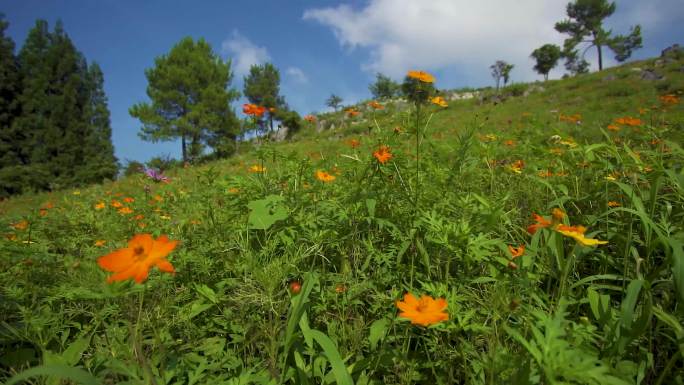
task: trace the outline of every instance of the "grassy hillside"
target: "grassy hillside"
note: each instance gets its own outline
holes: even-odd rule
[[[684,384],[684,248],[684,153],[681,147],[684,137],[684,58],[665,63],[648,60],[564,80],[508,86],[498,97],[489,90],[479,90],[479,97],[416,109],[399,101],[386,103],[381,111],[357,105],[364,112],[352,119],[343,112],[317,116],[337,128],[317,133],[311,123],[287,143],[243,144],[238,155],[227,160],[170,171],[171,183],[155,183],[142,175],[79,190],[21,196],[0,203],[0,380],[42,364],[50,382],[77,366],[78,382],[148,384],[416,384]],[[153,268],[142,284],[128,280],[110,283],[98,258],[125,247],[130,239],[143,232],[179,242],[167,256],[175,275]],[[149,267],[160,263],[165,244],[131,245],[128,258]],[[665,78],[659,80],[642,80],[646,68]],[[426,297],[416,304],[405,294]]]

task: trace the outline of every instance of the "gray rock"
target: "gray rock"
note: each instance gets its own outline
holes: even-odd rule
[[[668,47],[661,51],[661,57],[667,57],[673,55],[677,55],[681,53],[681,51],[684,51],[684,49],[681,48],[679,44],[673,44],[672,46]]]
[[[651,81],[661,80],[665,77],[659,74],[658,75],[655,71],[648,69],[641,71],[640,77],[642,80]]]
[[[537,92],[544,92],[545,90],[545,88],[543,86],[539,85],[533,85],[529,87],[523,92],[523,97],[527,97],[531,94]]]
[[[287,126],[278,124],[278,130],[270,134],[270,139],[273,141],[279,142],[283,141],[288,138],[287,137],[290,129]]]
[[[316,125],[316,132],[319,133],[325,130],[326,129],[327,121],[325,120],[317,120]]]

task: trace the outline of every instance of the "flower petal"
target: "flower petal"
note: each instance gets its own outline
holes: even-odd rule
[[[110,253],[104,256],[100,257],[97,261],[98,265],[103,269],[110,272],[120,272],[128,268],[131,264],[135,263],[133,256],[133,250],[130,248],[123,248]]]

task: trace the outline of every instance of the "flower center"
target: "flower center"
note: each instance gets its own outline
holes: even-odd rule
[[[133,248],[134,256],[134,257],[140,260],[144,259],[144,248],[141,246],[137,246]]]

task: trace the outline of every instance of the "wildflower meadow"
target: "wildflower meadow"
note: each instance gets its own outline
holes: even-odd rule
[[[684,55],[664,65],[651,58],[564,79],[475,90],[477,98],[451,98],[439,88],[440,78],[424,70],[407,70],[402,86],[405,97],[365,101],[330,112],[306,115],[294,136],[279,142],[259,136],[241,141],[232,157],[160,169],[144,168],[113,181],[46,192],[29,192],[0,201],[0,382],[10,384],[294,384],[532,384],[659,385],[684,384],[684,71]],[[242,110],[251,120],[277,113],[266,105],[247,103]],[[654,81],[641,78],[643,68],[656,68],[665,78]],[[335,128],[319,129],[333,121]]]

